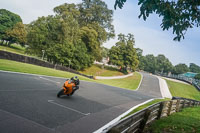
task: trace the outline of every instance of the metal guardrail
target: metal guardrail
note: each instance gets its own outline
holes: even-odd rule
[[[152,105],[146,108],[127,117],[123,119],[111,126],[104,130],[103,129],[103,133],[142,133],[147,125],[154,121],[159,119],[170,115],[173,113],[181,111],[183,108],[196,106],[200,106],[200,101],[176,97],[173,97],[173,100],[160,102]]]

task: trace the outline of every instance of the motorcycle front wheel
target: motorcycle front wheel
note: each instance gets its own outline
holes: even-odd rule
[[[64,95],[64,89],[63,89],[59,91],[57,95],[57,97],[61,97],[59,96]]]

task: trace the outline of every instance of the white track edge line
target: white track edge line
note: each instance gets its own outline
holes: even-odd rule
[[[139,73],[141,75],[141,79],[137,89],[133,91],[138,91],[138,90],[140,87],[143,80],[143,74],[140,73],[140,72],[136,72]]]
[[[45,75],[33,74],[28,73],[18,72],[8,71],[0,70],[0,72],[9,73],[13,73],[17,74],[26,75],[39,76],[46,77],[55,78],[66,79],[68,78],[61,77],[49,76]]]

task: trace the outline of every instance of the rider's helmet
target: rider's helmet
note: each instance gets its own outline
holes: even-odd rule
[[[76,81],[79,79],[77,78],[79,77],[75,76],[72,78]]]
[[[79,80],[77,76],[74,76],[73,79],[76,85],[77,84],[78,85],[79,84]]]

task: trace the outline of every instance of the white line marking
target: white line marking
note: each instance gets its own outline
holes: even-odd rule
[[[65,106],[57,103],[55,102],[53,101],[55,100],[48,100],[48,102],[59,106],[70,110],[80,114],[85,115],[86,116],[91,114],[89,113],[84,113],[79,111]]]
[[[58,90],[56,89],[22,89],[18,90],[0,90],[0,92],[5,92],[3,91],[7,92],[18,91],[49,91]]]
[[[33,74],[20,72],[16,72],[8,71],[0,70],[0,72],[9,73],[11,73],[23,75],[37,76],[40,76],[50,78],[48,77],[52,78],[63,79],[67,79],[63,77],[61,77],[49,76],[45,75]]]
[[[61,83],[59,82],[57,82],[43,77],[39,76],[39,78],[52,82],[59,84]]]
[[[136,72],[139,73],[141,75],[141,79],[137,89],[135,90],[132,91],[138,91],[138,90],[140,87],[143,80],[143,74],[140,73],[140,72]]]

